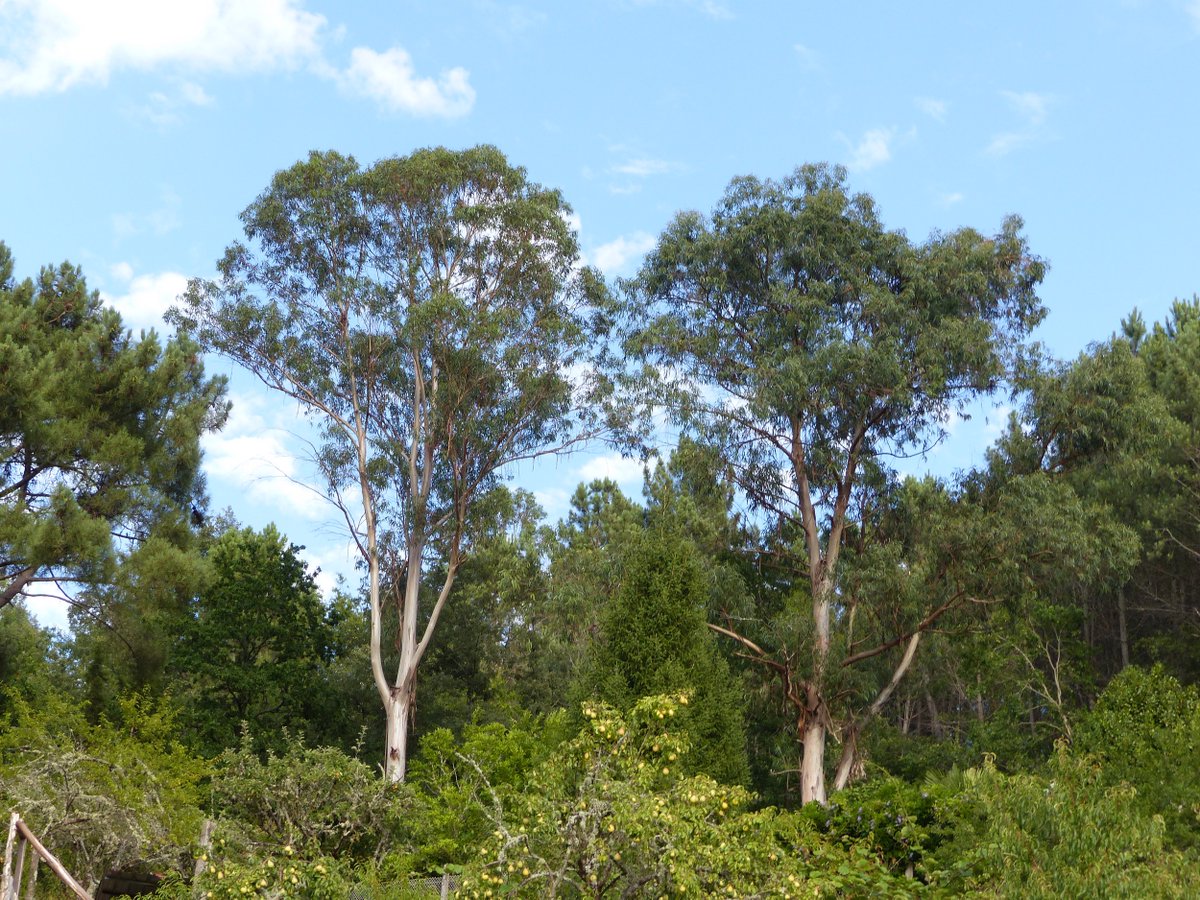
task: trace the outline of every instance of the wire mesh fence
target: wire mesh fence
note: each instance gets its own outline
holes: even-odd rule
[[[406,896],[450,897],[458,890],[460,882],[459,876],[450,874],[415,877],[409,879],[406,886]],[[367,887],[362,886],[351,889],[349,896],[350,900],[376,900],[376,893]]]

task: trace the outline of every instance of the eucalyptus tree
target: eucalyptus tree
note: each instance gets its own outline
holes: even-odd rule
[[[0,607],[51,582],[68,591],[111,584],[119,567],[136,552],[147,558],[181,548],[189,542],[188,517],[203,500],[199,439],[202,432],[221,426],[227,411],[223,379],[206,379],[196,346],[184,338],[161,342],[153,331],[132,337],[116,311],[103,305],[97,292],[90,291],[80,269],[67,263],[42,269],[36,278],[16,281],[11,251],[0,243]]]
[[[418,665],[427,651],[466,554],[472,503],[518,461],[565,449],[602,429],[592,411],[606,384],[592,358],[608,320],[602,283],[590,270],[577,268],[578,250],[562,195],[531,182],[495,148],[483,146],[459,152],[431,148],[361,168],[354,159],[334,152],[317,153],[278,174],[242,215],[248,242],[231,245],[219,266],[219,280],[193,281],[173,317],[206,347],[230,356],[308,413],[322,434],[315,459],[369,574],[371,670],[387,719],[385,769],[390,779],[403,780]],[[395,604],[399,617],[396,671],[384,672],[383,604]],[[421,615],[424,583],[437,562],[438,572],[426,618]]]
[[[733,628],[723,628],[768,668],[782,672],[802,745],[802,800],[825,801],[825,744],[833,722],[827,688],[833,666],[895,653],[894,673],[875,700],[882,703],[911,662],[922,632],[945,610],[934,605],[908,629],[872,647],[847,644],[845,630],[853,619],[840,605],[839,566],[844,545],[877,488],[887,481],[886,455],[926,446],[961,405],[999,385],[1044,311],[1036,293],[1045,266],[1027,247],[1018,217],[1008,218],[991,238],[971,229],[935,235],[921,245],[882,225],[870,196],[848,193],[843,169],[808,165],[781,181],[736,178],[711,216],[682,212],[663,233],[631,287],[637,311],[625,346],[647,364],[676,419],[722,450],[740,488],[779,534],[798,535],[793,553],[810,595],[812,611],[778,650],[762,647]],[[808,647],[807,663],[797,652],[802,644]]]

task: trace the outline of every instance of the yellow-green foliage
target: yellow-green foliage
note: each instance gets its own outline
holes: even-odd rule
[[[88,725],[77,707],[60,695],[50,695],[36,709],[14,698],[6,728],[0,725],[0,805],[17,811],[81,883],[94,883],[111,868],[141,860],[167,868],[184,863],[184,851],[199,835],[202,818],[202,783],[211,773],[207,762],[191,755],[175,738],[174,712],[168,703],[130,699],[120,702],[121,721]]]
[[[937,852],[930,881],[938,890],[952,896],[966,893],[1015,898],[1103,898],[1194,897],[1200,884],[1200,864],[1164,846],[1165,825],[1161,816],[1148,816],[1139,809],[1136,789],[1126,783],[1109,786],[1095,761],[1072,754],[1061,744],[1044,774],[1002,775],[991,761],[948,780],[959,790],[943,812],[956,837]]]
[[[685,695],[645,697],[626,717],[603,703],[584,704],[585,728],[535,772],[525,793],[509,799],[493,798],[493,832],[464,876],[461,896],[471,897],[736,896],[909,896],[920,887],[913,882],[894,878],[866,849],[827,842],[798,816],[769,809],[749,813],[750,794],[742,787],[721,785],[707,776],[680,776],[688,740],[674,728],[690,699]]]

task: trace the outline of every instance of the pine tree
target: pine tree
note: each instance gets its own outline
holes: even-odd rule
[[[709,775],[725,783],[744,783],[748,776],[741,691],[704,620],[709,594],[708,580],[695,545],[666,526],[647,530],[629,554],[620,588],[605,613],[600,636],[585,683],[591,693],[619,708],[629,708],[643,696],[674,693],[687,694],[688,702],[680,727],[689,734],[693,748],[684,763],[685,769]]]

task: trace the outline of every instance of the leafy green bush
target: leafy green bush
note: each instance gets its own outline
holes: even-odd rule
[[[443,871],[449,865],[460,865],[473,858],[492,831],[493,794],[508,798],[529,788],[528,777],[562,739],[560,734],[565,717],[559,714],[544,722],[528,719],[519,726],[506,726],[496,723],[466,725],[460,742],[448,729],[438,729],[424,736],[409,771],[409,784],[413,787],[415,808],[411,821],[411,834],[415,848],[412,869],[419,872]]]
[[[946,777],[943,788],[956,795],[940,809],[945,828],[955,836],[936,851],[928,865],[932,885],[952,895],[974,892],[1013,898],[1094,898],[1191,897],[1200,881],[1200,865],[1164,845],[1165,826],[1160,816],[1149,817],[1139,808],[1136,789],[1127,784],[1108,785],[1095,761],[1073,755],[1060,745],[1045,774],[1003,775],[989,759],[982,767]]]
[[[536,770],[526,792],[510,797],[492,796],[492,833],[465,874],[461,895],[468,897],[512,896],[516,897],[719,896],[911,896],[921,886],[909,880],[892,876],[868,847],[825,840],[802,816],[770,809],[749,812],[751,796],[743,787],[722,785],[705,775],[681,775],[688,738],[674,729],[687,705],[686,695],[648,697],[638,702],[626,717],[603,703],[584,704],[584,729]]]
[[[1173,847],[1200,849],[1200,694],[1192,687],[1184,687],[1158,665],[1150,670],[1128,667],[1113,680],[1099,698],[1093,710],[1084,717],[1076,730],[1075,749],[1093,755],[1102,763],[1104,783],[1112,785],[1125,781],[1137,788],[1135,805],[1144,812],[1161,815],[1167,827],[1166,840]]]
[[[939,804],[945,796],[945,791],[934,782],[921,787],[896,778],[877,778],[835,794],[826,808],[816,804],[808,804],[799,813],[815,827],[832,840],[848,840],[871,849],[894,874],[924,876],[926,855],[939,847],[949,836],[937,813]]]
[[[159,900],[192,900],[197,897],[219,900],[243,900],[248,897],[302,897],[314,900],[345,900],[356,880],[348,865],[328,857],[307,859],[297,856],[291,846],[263,848],[263,852],[250,855],[226,852],[224,839],[218,839],[214,851],[205,855],[206,869],[189,883],[181,878],[173,878],[153,894]]]
[[[258,756],[248,739],[239,749],[226,751],[218,760],[211,788],[213,808],[229,841],[252,852],[261,847],[289,846],[308,860],[327,856],[347,860],[380,860],[389,852],[399,849],[405,815],[412,808],[411,793],[405,785],[386,782],[373,768],[333,748],[308,748],[301,739],[290,737],[283,752]]]
[[[183,867],[188,861],[185,849],[200,835],[202,783],[210,773],[209,763],[190,754],[176,739],[175,713],[168,703],[134,698],[120,702],[121,721],[88,725],[78,706],[61,694],[48,694],[36,710],[14,695],[6,728],[0,728],[0,808],[15,810],[83,885],[95,885],[107,870],[139,861],[168,868]]]

